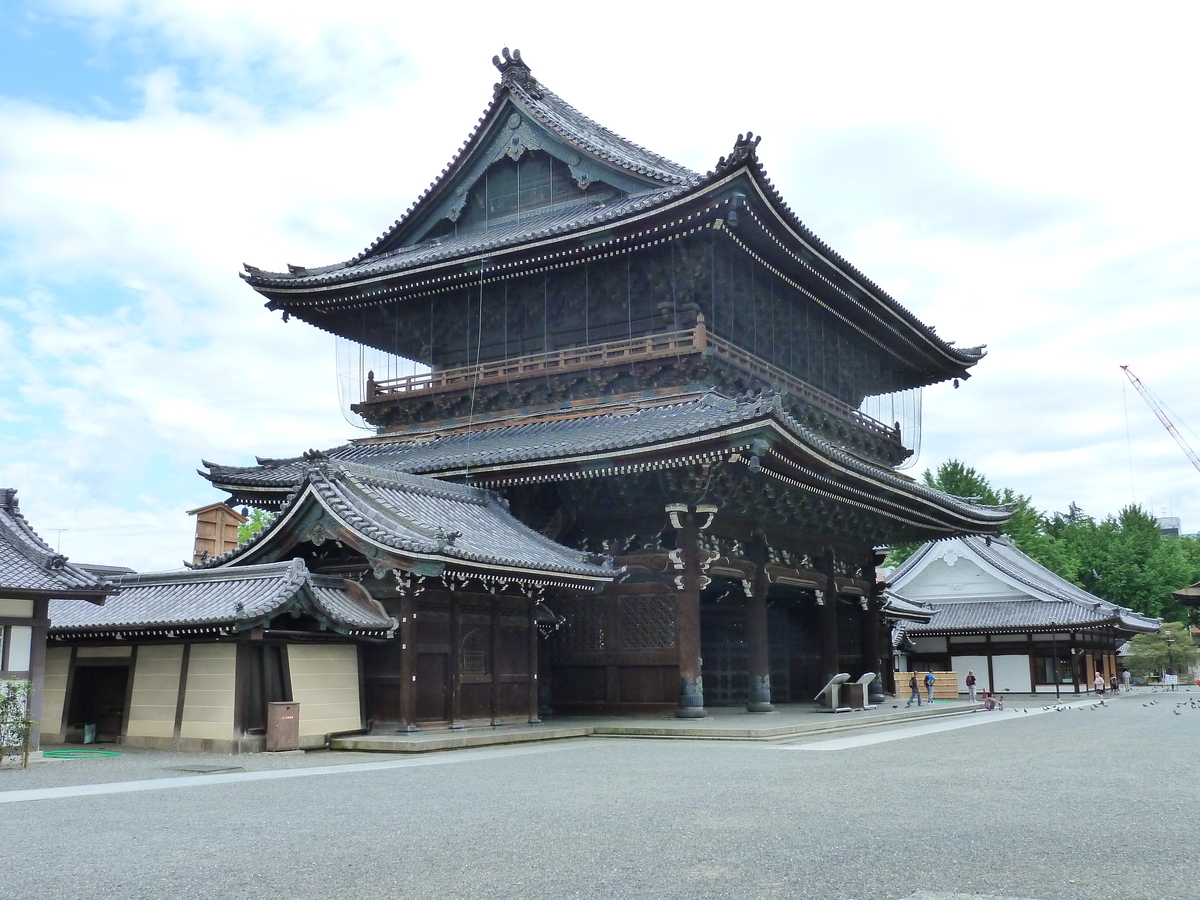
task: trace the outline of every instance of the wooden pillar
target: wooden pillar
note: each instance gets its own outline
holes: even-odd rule
[[[673,557],[677,571],[682,570],[675,578],[676,594],[676,637],[679,665],[680,693],[676,716],[686,718],[705,717],[703,690],[700,630],[700,593],[703,585],[699,562],[698,527],[695,514],[685,504],[671,504],[666,508],[676,532],[676,548]]]
[[[749,547],[750,557],[756,568],[746,607],[746,620],[749,658],[747,711],[752,712],[770,712],[774,710],[771,700],[769,634],[767,610],[767,595],[770,587],[766,572],[767,554],[767,545],[764,537],[760,532]]]
[[[1080,682],[1077,663],[1076,652],[1076,634],[1072,631],[1069,635],[1069,648],[1073,688],[1073,693],[1079,694]]]
[[[875,702],[872,698],[882,701],[881,688],[875,685],[882,685],[882,663],[880,651],[880,627],[878,609],[875,594],[877,588],[873,587],[870,594],[863,597],[861,603],[860,633],[861,661],[863,673],[874,672],[878,678],[864,688],[864,701]],[[872,695],[872,687],[876,693]]]
[[[502,724],[502,718],[499,707],[499,685],[500,681],[498,667],[499,658],[500,614],[499,598],[492,593],[489,606],[490,620],[488,654],[488,672],[490,679],[490,693],[489,702],[492,725]]]
[[[837,615],[837,591],[834,573],[834,559],[832,551],[827,551],[824,557],[823,564],[825,579],[824,588],[816,593],[820,610],[822,686],[839,673],[840,664]]]
[[[987,689],[990,694],[995,694],[995,686],[993,664],[993,657],[990,634],[985,634],[985,641],[987,652],[987,673],[988,685]]]
[[[539,675],[538,630],[536,624],[536,613],[537,601],[531,599],[529,603],[528,616],[528,713],[530,725],[540,723],[539,710]]]
[[[29,750],[34,753],[40,750],[41,725],[45,672],[46,644],[49,618],[48,609],[48,599],[42,598],[33,600],[33,624],[31,628],[30,664],[30,679],[32,687],[28,714],[33,723],[29,743]],[[129,683],[132,684],[132,670]]]
[[[461,663],[460,656],[462,635],[461,634],[461,602],[456,591],[450,590],[450,625],[449,684],[450,694],[449,725],[454,729],[465,727],[461,723]]]
[[[415,603],[412,597],[405,591],[400,600],[400,623],[399,636],[400,646],[399,685],[399,703],[398,718],[400,732],[413,732],[418,730],[416,723],[416,682],[415,666],[416,646]]]

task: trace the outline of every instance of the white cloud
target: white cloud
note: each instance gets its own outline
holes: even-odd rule
[[[955,455],[1052,510],[1074,500],[1095,514],[1114,511],[1131,498],[1169,508],[1200,528],[1200,478],[1135,393],[1122,391],[1119,364],[1128,363],[1194,427],[1200,428],[1200,402],[1192,377],[1200,274],[1193,124],[1185,114],[1195,80],[1191,6],[1161,6],[1132,20],[1127,8],[1071,4],[1003,8],[877,4],[762,4],[745,33],[718,32],[688,5],[659,9],[659,26],[634,36],[626,23],[647,21],[645,4],[614,4],[582,25],[557,4],[459,10],[403,4],[239,3],[210,0],[57,0],[40,8],[91,32],[99,57],[133,60],[138,114],[120,120],[60,111],[0,97],[0,346],[5,347],[0,414],[0,479],[17,486],[34,525],[69,526],[63,549],[78,558],[168,567],[189,553],[191,523],[181,511],[217,498],[193,472],[201,457],[234,463],[339,443],[355,434],[338,413],[329,338],[295,321],[284,327],[235,276],[243,261],[268,268],[339,261],[358,252],[406,209],[472,128],[496,78],[488,60],[505,42],[521,48],[537,76],[593,118],[693,168],[708,169],[746,128],[767,135],[759,152],[786,199],[823,238],[947,338],[991,348],[964,388],[927,391],[923,465]]]

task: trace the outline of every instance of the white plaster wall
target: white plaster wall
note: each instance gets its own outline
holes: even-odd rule
[[[9,630],[10,645],[8,649],[8,668],[10,672],[30,672],[30,667],[32,640],[32,626],[12,626]]]
[[[49,647],[46,652],[44,682],[42,697],[41,730],[43,734],[61,734],[71,653],[70,647]]]
[[[1024,591],[1013,587],[1000,580],[969,558],[956,555],[953,545],[948,545],[942,552],[954,560],[952,565],[943,558],[931,560],[918,572],[895,584],[894,589],[904,597],[925,602],[948,603],[957,601],[1002,600],[1013,600],[1028,596]]]
[[[951,660],[953,668],[958,674],[960,693],[967,693],[967,687],[965,681],[968,671],[973,670],[977,680],[976,691],[992,690],[988,683],[987,672],[988,672],[986,656],[971,655],[967,656],[952,656]]]
[[[1007,656],[993,656],[994,686],[995,692],[1002,693],[1012,692],[1021,693],[1032,693],[1029,668],[1029,659],[1026,654]]]
[[[183,650],[183,645],[140,646],[136,660],[127,732],[128,736],[173,737]]]
[[[302,743],[311,743],[315,740],[322,740],[327,733],[362,728],[359,694],[358,649],[352,645],[293,644],[288,647],[288,660],[293,700],[300,704],[300,737]]]
[[[181,737],[229,741],[233,739],[234,699],[236,680],[236,645],[231,644],[193,644],[190,651]]]
[[[33,618],[34,601],[26,599],[10,599],[0,598],[0,616]]]

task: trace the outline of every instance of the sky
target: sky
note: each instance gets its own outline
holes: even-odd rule
[[[1122,373],[1127,364],[1165,405],[1185,440],[1200,452],[1200,411],[1200,241],[1195,4],[759,3],[744,7],[612,2],[572,10],[558,3],[464,4],[210,0],[3,0],[0,4],[0,486],[18,488],[22,511],[41,534],[74,560],[170,569],[192,554],[193,509],[224,498],[195,473],[203,459],[233,465],[338,445],[361,434],[340,413],[333,339],[294,319],[285,325],[238,277],[243,261],[271,270],[344,261],[361,251],[410,206],[472,130],[498,78],[490,59],[505,46],[519,48],[537,78],[593,119],[677,162],[707,172],[746,129],[763,136],[758,155],[790,207],[818,235],[916,315],[961,346],[988,345],[988,355],[964,384],[925,389],[921,453],[913,473],[958,458],[1050,513],[1074,503],[1099,518],[1134,502],[1200,531],[1200,474]]]

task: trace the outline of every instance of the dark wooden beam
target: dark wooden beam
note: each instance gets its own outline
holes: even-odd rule
[[[755,565],[754,577],[751,583],[751,594],[746,603],[746,618],[749,658],[747,711],[752,712],[770,712],[774,710],[771,699],[769,636],[767,608],[766,604],[770,583],[766,573],[767,547],[764,537],[760,533],[746,548],[751,562]]]

